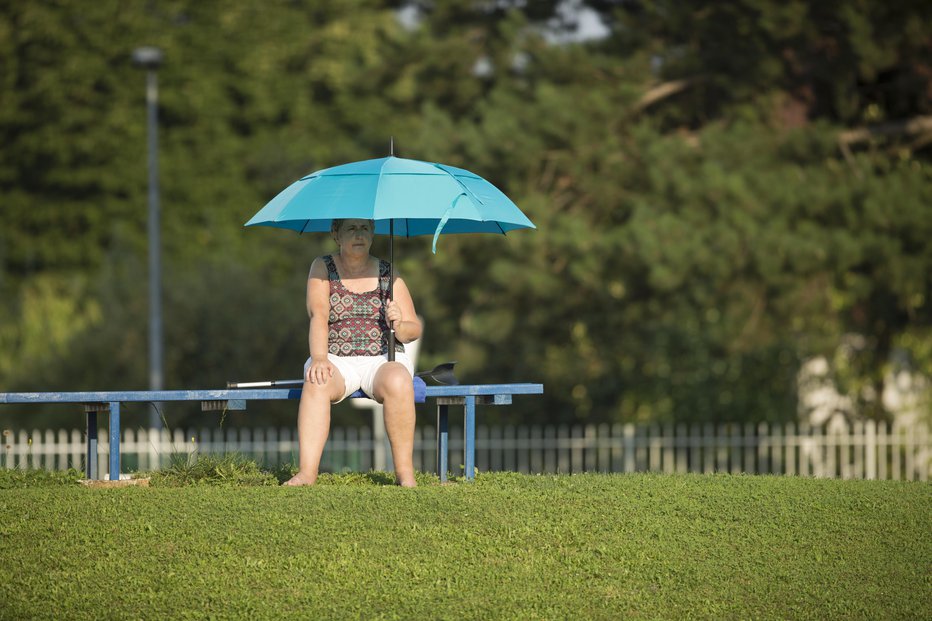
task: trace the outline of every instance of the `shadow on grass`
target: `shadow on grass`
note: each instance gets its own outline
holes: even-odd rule
[[[395,473],[373,470],[366,472],[345,472],[341,473],[327,472],[320,473],[316,485],[353,486],[396,486],[396,480]],[[284,483],[297,473],[297,466],[292,463],[278,464],[270,470],[270,474],[275,477],[279,484]],[[415,477],[418,485],[439,485],[439,479],[435,474],[420,472],[416,472]]]
[[[318,478],[317,485],[350,486],[396,486],[396,478],[394,473],[379,471],[371,471],[363,473],[354,472],[336,473],[321,473]],[[419,486],[440,484],[437,476],[429,473],[415,472],[415,480]]]
[[[379,485],[392,485],[396,484],[396,477],[393,475],[386,472],[375,471],[371,471],[364,474],[364,478],[368,479],[372,484]]]

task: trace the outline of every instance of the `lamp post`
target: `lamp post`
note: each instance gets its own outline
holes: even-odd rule
[[[158,120],[157,113],[158,91],[157,71],[163,60],[163,53],[159,48],[147,46],[135,49],[132,54],[133,63],[147,71],[146,95],[147,111],[148,156],[148,255],[149,277],[149,390],[162,390],[164,385],[163,376],[163,341],[161,307],[161,263],[159,185],[158,170]],[[161,419],[157,408],[150,413],[150,428],[162,428]]]

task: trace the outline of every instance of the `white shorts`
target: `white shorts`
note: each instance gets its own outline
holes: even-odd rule
[[[345,388],[343,396],[333,403],[339,403],[355,392],[360,389],[370,397],[374,399],[374,382],[378,369],[384,364],[388,362],[387,355],[373,356],[340,356],[328,353],[328,359],[339,371],[344,378]],[[395,361],[401,363],[413,377],[414,367],[406,353],[396,352]],[[308,358],[304,366],[304,378],[313,359]]]

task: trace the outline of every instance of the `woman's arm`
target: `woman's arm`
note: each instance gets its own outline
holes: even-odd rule
[[[317,383],[325,383],[333,373],[328,358],[329,345],[328,341],[329,301],[329,280],[326,267],[322,259],[316,258],[309,271],[306,299],[307,310],[309,318],[309,349],[312,362],[305,379]]]
[[[411,295],[403,279],[396,274],[393,286],[394,301],[389,302],[386,312],[386,319],[390,322],[394,322],[394,326],[396,337],[401,343],[409,343],[419,338],[422,332],[422,325],[417,315]]]

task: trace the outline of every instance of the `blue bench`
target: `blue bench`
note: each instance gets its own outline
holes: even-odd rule
[[[120,407],[124,403],[201,402],[202,410],[245,410],[247,401],[296,400],[301,396],[301,388],[237,388],[212,390],[64,392],[36,392],[0,393],[0,404],[25,404],[54,403],[83,405],[87,421],[86,474],[88,479],[98,479],[97,464],[98,439],[97,434],[98,412],[109,413],[109,468],[111,480],[118,480],[120,473]],[[422,385],[420,389],[415,381],[416,400],[436,399],[437,409],[437,472],[442,482],[446,480],[448,465],[448,419],[450,406],[464,406],[464,463],[466,480],[474,479],[476,412],[476,405],[511,405],[513,395],[534,395],[543,393],[543,384],[487,384],[444,386],[423,386],[423,382],[418,378]]]

